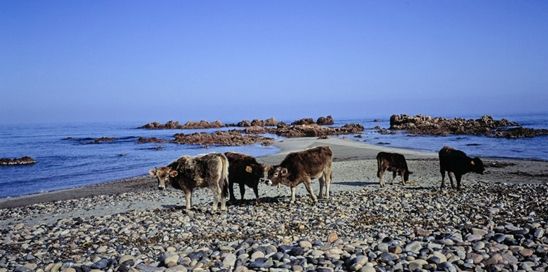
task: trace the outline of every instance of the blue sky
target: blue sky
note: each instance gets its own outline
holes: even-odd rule
[[[169,120],[210,119],[232,120],[273,116],[281,119],[332,114],[337,118],[388,116],[393,113],[420,113],[440,115],[496,114],[545,112],[548,101],[548,1],[209,1],[0,1],[0,123],[126,120],[161,121]]]

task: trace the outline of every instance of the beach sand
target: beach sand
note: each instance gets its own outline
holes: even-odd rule
[[[302,185],[298,189],[296,203],[289,204],[289,189],[260,185],[261,202],[255,202],[250,189],[246,190],[246,201],[229,206],[226,212],[210,213],[211,193],[206,189],[196,190],[193,197],[193,211],[185,211],[183,193],[173,189],[161,191],[156,188],[156,180],[146,176],[73,189],[0,200],[0,271],[181,271],[369,271],[407,271],[419,269],[434,271],[485,270],[498,271],[505,270],[544,271],[548,270],[548,209],[548,162],[486,158],[487,171],[484,175],[468,174],[463,177],[463,190],[440,189],[440,176],[437,155],[433,153],[376,146],[334,137],[324,140],[309,138],[286,139],[276,144],[281,149],[279,154],[258,158],[262,162],[277,164],[288,152],[328,144],[334,152],[332,195],[313,204]],[[410,185],[401,186],[399,176],[394,184],[379,189],[376,173],[376,155],[380,150],[404,153],[412,172]],[[318,182],[314,182],[313,189],[318,193]],[[388,172],[385,177],[389,185],[391,178]]]
[[[378,187],[378,179],[376,175],[376,154],[381,151],[403,153],[408,161],[409,168],[413,173],[410,178],[411,183],[405,187],[416,188],[430,188],[434,189],[440,186],[441,177],[439,171],[437,153],[421,151],[378,146],[342,138],[332,137],[325,139],[309,138],[290,138],[274,144],[281,150],[278,154],[257,158],[261,162],[273,165],[281,162],[288,153],[322,145],[330,146],[334,152],[333,175],[333,182],[330,190],[334,192]],[[147,176],[139,176],[100,184],[81,187],[77,188],[4,199],[0,199],[0,209],[20,207],[43,203],[60,202],[70,200],[71,204],[80,199],[105,196],[116,196],[114,202],[108,203],[108,208],[92,204],[78,209],[78,205],[74,205],[74,209],[45,209],[41,211],[37,208],[35,213],[23,218],[1,218],[0,228],[15,223],[33,224],[38,223],[50,223],[62,218],[100,216],[118,213],[130,210],[147,210],[160,208],[172,205],[183,205],[184,198],[182,193],[175,193],[163,194],[162,198],[146,199],[143,195],[150,191],[156,192],[156,180]],[[488,169],[484,175],[472,174],[465,175],[463,179],[464,186],[475,182],[492,183],[528,183],[537,184],[548,183],[548,162],[538,161],[507,159],[485,158],[484,162]],[[285,187],[279,188],[260,185],[259,189],[261,196],[271,197],[278,196],[288,196],[289,190]],[[211,201],[210,192],[204,189],[195,191],[193,200],[195,205],[200,205]],[[307,196],[304,186],[299,186],[297,193],[301,196]],[[253,199],[252,189],[247,188],[245,199]],[[386,173],[384,178],[388,184],[392,180],[391,173]],[[318,182],[314,182],[314,191],[319,191]],[[402,179],[398,176],[394,182],[399,185]],[[236,197],[239,198],[239,190],[235,188]],[[446,186],[450,185],[446,180]]]

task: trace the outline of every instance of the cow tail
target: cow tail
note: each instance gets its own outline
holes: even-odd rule
[[[221,177],[223,181],[222,184],[223,184],[222,189],[222,197],[226,198],[228,196],[229,176],[228,170],[229,168],[229,163],[227,158],[223,154],[222,159],[222,173]]]

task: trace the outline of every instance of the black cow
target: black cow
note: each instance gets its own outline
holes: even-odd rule
[[[233,186],[235,182],[239,185],[240,195],[242,201],[244,200],[245,190],[245,185],[253,189],[257,201],[259,198],[258,185],[260,179],[264,177],[265,166],[257,162],[256,159],[250,156],[238,153],[226,152],[225,155],[229,162],[229,183],[230,201],[234,203],[235,199]]]
[[[461,188],[461,181],[462,175],[467,173],[472,172],[483,174],[485,170],[484,165],[480,158],[476,157],[472,159],[463,152],[446,146],[442,148],[439,152],[440,170],[442,177],[441,189],[444,189],[445,172],[447,172],[451,183],[451,188],[454,188],[453,180],[451,174],[452,173],[454,174],[457,181],[457,189],[460,190]]]
[[[377,176],[379,179],[380,187],[384,187],[384,183],[383,176],[385,171],[389,171],[393,172],[393,178],[391,184],[392,184],[397,175],[402,176],[402,185],[409,180],[409,175],[413,173],[409,171],[406,161],[405,157],[401,154],[397,153],[379,152],[376,158],[377,158],[378,167]]]

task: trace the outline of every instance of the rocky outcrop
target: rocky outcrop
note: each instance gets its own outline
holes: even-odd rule
[[[512,138],[531,137],[544,135],[548,135],[548,130],[524,128],[517,123],[504,119],[496,120],[487,114],[478,119],[472,119],[456,118],[452,119],[419,115],[413,116],[404,115],[392,115],[390,118],[390,130],[404,130],[411,134],[424,135],[437,135],[441,136],[448,135],[480,135],[494,137],[503,137]]]
[[[179,129],[183,126],[177,121],[170,120],[164,124],[162,124],[158,122],[152,122],[138,128],[149,129]]]
[[[141,144],[150,143],[163,143],[166,141],[164,140],[159,138],[153,137],[139,137],[137,141],[137,143]]]
[[[217,120],[217,121],[210,122],[203,120],[196,122],[190,121],[186,122],[182,127],[184,129],[203,129],[216,128],[220,128],[224,126],[223,123]]]
[[[271,145],[274,141],[270,138],[265,137],[255,134],[243,134],[242,131],[236,130],[230,131],[218,131],[211,133],[207,133],[177,134],[174,135],[174,142],[180,144],[188,144],[206,146],[234,146],[247,145],[259,143],[262,145]]]
[[[291,123],[291,125],[311,125],[315,124],[314,120],[311,118],[304,118],[297,120]]]
[[[189,121],[184,124],[181,124],[177,121],[170,120],[164,124],[157,122],[152,122],[138,128],[147,129],[200,129],[219,128],[224,126],[222,122],[218,121],[209,122],[204,120],[198,121]]]
[[[513,128],[497,130],[496,129],[493,133],[492,131],[492,136],[497,137],[501,137],[513,139],[514,138],[527,138],[541,136],[548,136],[548,129],[535,129],[520,127],[517,127]]]
[[[320,137],[332,135],[339,135],[360,133],[364,131],[364,127],[359,124],[346,124],[341,127],[325,127],[315,124],[313,125],[302,125],[280,126],[271,132],[277,135],[290,138],[293,137]]]
[[[319,117],[316,122],[319,125],[332,125],[334,124],[334,120],[332,116],[330,115],[323,117]]]
[[[7,166],[26,165],[35,164],[36,162],[34,159],[28,156],[23,156],[25,157],[17,158],[0,158],[0,166]]]
[[[258,127],[273,126],[277,126],[280,122],[276,120],[277,119],[270,117],[272,118],[265,119],[263,120],[259,119],[247,120],[243,120],[237,123],[228,124],[225,126],[230,127]]]
[[[93,139],[93,141],[89,143],[92,144],[97,144],[106,143],[110,143],[115,142],[113,141],[117,139],[116,138],[110,137],[100,137]]]

